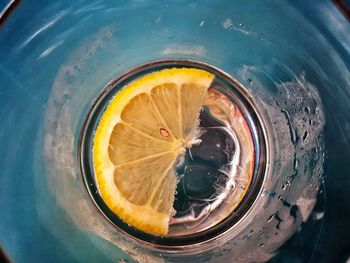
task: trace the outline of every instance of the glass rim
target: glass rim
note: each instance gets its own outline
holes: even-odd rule
[[[223,71],[209,64],[194,60],[188,59],[179,59],[163,59],[147,62],[133,68],[123,73],[108,83],[106,87],[99,94],[90,107],[80,130],[78,146],[78,161],[80,165],[80,171],[86,188],[94,204],[102,215],[108,220],[121,236],[147,249],[159,252],[178,253],[179,251],[189,253],[206,250],[218,245],[220,238],[223,242],[232,236],[233,229],[238,229],[242,222],[245,216],[252,208],[261,194],[264,180],[268,171],[269,156],[268,141],[268,136],[264,120],[255,102],[243,85],[230,75]],[[232,214],[216,226],[195,235],[191,235],[172,237],[157,237],[137,230],[129,226],[115,215],[104,202],[102,197],[100,196],[94,176],[94,171],[91,158],[91,143],[93,140],[93,134],[100,115],[103,111],[110,100],[118,91],[133,80],[148,73],[174,67],[184,67],[197,68],[209,71],[215,75],[215,79],[218,78],[226,83],[232,88],[245,110],[249,109],[249,113],[253,118],[250,122],[256,129],[257,136],[259,141],[254,141],[254,148],[259,150],[259,160],[255,165],[253,179],[248,191],[239,205]]]

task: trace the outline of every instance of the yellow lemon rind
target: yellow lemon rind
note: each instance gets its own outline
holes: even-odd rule
[[[113,98],[103,114],[97,128],[94,136],[93,149],[93,156],[94,170],[100,193],[104,201],[107,205],[117,216],[128,224],[139,230],[156,235],[167,235],[171,213],[165,214],[157,212],[149,206],[142,206],[136,205],[128,201],[114,184],[114,171],[115,167],[109,158],[108,151],[109,140],[114,126],[120,121],[120,116],[123,109],[133,97],[143,92],[150,92],[152,88],[163,83],[175,83],[179,85],[183,83],[197,83],[209,87],[215,76],[207,71],[191,68],[175,68],[164,70],[144,76],[128,85],[123,89]]]

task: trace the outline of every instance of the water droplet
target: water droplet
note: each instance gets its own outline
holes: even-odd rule
[[[275,197],[276,193],[277,192],[270,192],[267,194],[271,197]]]
[[[291,207],[291,204],[286,200],[280,197],[279,199],[285,207]]]
[[[293,205],[290,209],[290,214],[295,220],[297,217],[297,213],[299,209],[297,205]]]
[[[294,170],[297,170],[299,165],[299,160],[295,158],[294,161]]]
[[[305,131],[303,136],[302,139],[304,141],[305,141],[308,135],[308,133],[309,132]]]
[[[294,144],[296,144],[297,140],[297,136],[292,124],[290,116],[287,110],[283,109],[280,110],[285,114],[285,115],[287,119],[289,128],[290,129],[291,139]]]
[[[269,216],[268,220],[266,221],[269,222],[273,220],[271,219],[275,219],[277,221],[276,228],[277,229],[281,228],[280,227],[281,222],[283,222],[283,219],[280,218],[278,210],[277,212]]]

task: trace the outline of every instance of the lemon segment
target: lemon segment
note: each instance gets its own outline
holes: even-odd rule
[[[173,205],[177,181],[175,170],[176,159],[184,153],[186,148],[190,147],[198,135],[199,115],[205,95],[214,78],[213,74],[203,70],[191,68],[174,68],[160,71],[141,77],[118,92],[107,107],[98,124],[93,141],[93,165],[99,191],[104,201],[108,206],[119,218],[139,230],[156,235],[166,235],[168,231],[169,220],[173,210]]]
[[[151,136],[138,131],[123,123],[117,123],[113,129],[110,138],[108,149],[109,157],[114,165],[118,165],[123,163],[128,162],[142,158],[146,156],[153,155],[164,152],[170,150],[172,145],[165,141],[153,139]]]

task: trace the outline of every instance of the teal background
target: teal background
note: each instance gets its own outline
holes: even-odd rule
[[[45,160],[42,156],[45,121],[49,99],[52,95],[53,85],[62,66],[70,64],[77,54],[93,57],[89,65],[76,70],[84,71],[87,81],[81,84],[86,88],[76,103],[77,111],[72,113],[74,134],[77,138],[84,115],[95,97],[106,84],[117,75],[139,64],[155,59],[171,57],[191,58],[212,64],[233,75],[246,86],[262,83],[262,88],[273,91],[277,81],[286,81],[305,72],[306,79],[318,88],[326,115],[326,128],[325,132],[326,152],[325,177],[316,210],[325,214],[321,220],[310,219],[278,252],[272,262],[346,262],[350,256],[350,203],[347,193],[350,186],[350,87],[350,30],[349,23],[332,2],[328,1],[184,1],[82,1],[21,1],[0,28],[0,242],[15,262],[116,262],[120,259],[132,260],[119,249],[108,242],[76,226],[50,193],[45,181],[35,180],[45,173]],[[272,79],[256,71],[243,72],[244,66],[259,67],[264,69]],[[37,211],[39,206],[46,209],[44,215],[52,219],[52,225],[43,224],[42,213]]]

